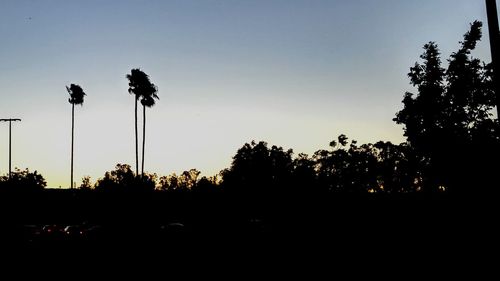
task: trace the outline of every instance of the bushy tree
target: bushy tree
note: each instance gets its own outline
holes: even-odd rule
[[[390,142],[379,141],[373,145],[374,152],[377,159],[377,185],[376,190],[380,192],[391,193],[404,193],[420,191],[421,181],[421,175],[417,169],[416,160],[410,147],[405,143],[395,145]]]
[[[95,186],[96,190],[120,190],[135,191],[154,190],[156,183],[157,174],[146,174],[140,177],[137,177],[132,170],[130,165],[126,164],[117,164],[114,170],[110,172],[106,172],[103,178],[97,180]]]
[[[46,187],[46,182],[43,176],[36,171],[30,172],[28,168],[21,170],[17,168],[11,173],[10,180],[8,175],[2,176],[0,178],[0,188],[5,189],[16,191],[20,191],[41,190]]]
[[[82,182],[80,186],[79,185],[79,189],[84,190],[91,190],[92,188],[91,177],[89,176],[85,176],[82,178]]]
[[[292,184],[291,187],[297,192],[312,192],[317,191],[317,176],[315,168],[316,164],[314,159],[303,153],[299,153],[297,157],[293,159],[292,166],[291,180]]]
[[[265,141],[258,142],[252,141],[251,143],[247,143],[239,149],[234,157],[230,168],[221,172],[224,186],[229,187],[236,187],[240,190],[253,193],[267,193],[276,192],[279,188],[284,188],[289,184],[291,177],[293,165],[292,156],[293,152],[291,149],[286,151],[281,147],[273,146],[270,149]]]
[[[178,177],[174,172],[173,174],[166,176],[161,176],[159,179],[159,185],[157,189],[163,191],[170,191],[179,190],[179,181]]]
[[[333,141],[329,143],[333,150],[319,150],[313,156],[316,162],[316,170],[318,174],[319,184],[325,189],[329,191],[340,192],[346,192],[363,193],[373,189],[377,190],[376,173],[376,168],[377,160],[373,152],[373,146],[369,144],[358,146],[356,141],[353,139],[348,147],[348,138],[343,134],[338,137],[338,141]]]
[[[493,120],[492,110],[494,103],[490,67],[471,55],[481,37],[481,22],[471,23],[470,30],[465,34],[459,50],[449,57],[447,70],[442,67],[439,50],[436,44],[432,42],[424,45],[423,62],[411,67],[408,75],[412,85],[416,87],[418,94],[406,93],[403,100],[404,108],[395,115],[394,122],[403,125],[408,145],[415,154],[417,168],[421,173],[422,182],[421,187],[425,191],[431,192],[450,188],[458,190],[474,186],[493,185],[493,171],[487,162],[498,159],[492,155],[498,155],[500,140],[498,121]]]
[[[183,171],[179,176],[175,173],[167,176],[163,176],[159,178],[159,185],[157,188],[158,190],[167,191],[186,191],[191,190],[196,187],[199,181],[198,178],[201,173],[198,169],[191,169],[187,171]]]
[[[219,184],[218,180],[218,176],[216,175],[217,176],[207,177],[203,176],[192,189],[192,191],[205,194],[206,193],[211,193],[215,192],[219,190],[218,186]]]

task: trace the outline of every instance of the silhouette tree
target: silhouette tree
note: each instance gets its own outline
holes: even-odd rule
[[[178,176],[174,173],[173,174],[166,176],[161,176],[159,179],[159,184],[158,189],[162,191],[170,191],[179,190],[179,180]]]
[[[70,187],[73,188],[73,166],[74,159],[73,155],[74,149],[74,109],[75,105],[83,105],[84,99],[85,94],[80,86],[75,84],[71,84],[70,87],[66,86],[67,92],[69,93],[70,97],[68,101],[72,106],[72,119],[71,150],[71,183]]]
[[[487,156],[498,152],[499,134],[498,122],[492,121],[492,109],[494,105],[494,93],[492,89],[491,72],[491,67],[470,56],[481,36],[481,22],[476,21],[470,25],[470,30],[465,34],[459,50],[449,56],[447,69],[442,68],[439,51],[436,44],[432,42],[424,45],[423,64],[417,63],[410,70],[409,76],[412,85],[417,88],[418,93],[415,97],[412,93],[406,92],[403,100],[404,108],[398,112],[393,120],[399,124],[403,124],[408,143],[412,150],[416,153],[418,170],[422,171],[422,188],[426,191],[435,191],[452,187],[456,188],[475,185],[476,181],[487,175],[482,172],[489,170],[486,164]]]
[[[183,171],[179,176],[174,173],[167,176],[163,176],[159,178],[159,184],[158,189],[164,191],[187,191],[191,190],[197,186],[198,182],[198,178],[201,172],[196,169],[191,169],[188,171]]]
[[[115,170],[106,172],[103,178],[98,179],[95,185],[95,190],[120,191],[151,191],[155,189],[157,178],[157,174],[146,174],[141,177],[137,177],[132,170],[130,165],[126,164],[118,164],[115,166]]]
[[[290,182],[293,166],[292,156],[293,152],[292,149],[285,151],[281,147],[273,146],[269,149],[266,142],[261,141],[257,143],[253,140],[250,144],[246,143],[243,147],[239,149],[234,157],[230,168],[221,172],[223,181],[226,188],[238,187],[240,191],[251,194],[257,195],[265,193],[274,193],[287,186]]]
[[[135,95],[135,132],[136,168],[136,174],[138,175],[139,171],[138,150],[138,136],[137,113],[137,107],[139,99],[141,99],[141,103],[143,106],[144,111],[143,130],[143,158],[144,160],[145,128],[145,107],[152,107],[155,103],[154,98],[158,99],[157,94],[156,96],[157,88],[155,85],[150,82],[148,75],[139,69],[132,69],[130,74],[127,74],[126,77],[129,81],[129,86],[128,93]],[[144,161],[143,159],[142,166],[142,173],[144,173]]]
[[[374,153],[372,144],[364,144],[359,147],[354,139],[348,147],[348,138],[342,134],[338,137],[338,141],[330,141],[331,151],[324,150],[320,150],[315,153],[313,158],[316,162],[316,169],[318,173],[318,178],[320,186],[329,191],[337,192],[362,193],[369,191],[378,191],[377,176],[377,160]]]
[[[315,189],[317,185],[317,176],[315,168],[315,163],[314,159],[310,158],[307,154],[299,153],[297,157],[293,160],[292,179],[292,186],[296,192],[316,191]]]
[[[146,128],[146,107],[151,107],[155,105],[155,100],[153,99],[158,99],[160,98],[156,95],[157,89],[157,87],[153,84],[148,85],[149,90],[145,91],[146,95],[143,96],[141,100],[141,104],[143,105],[143,134],[142,155],[142,159],[141,174],[144,175],[144,166],[145,150]]]
[[[304,168],[309,178],[316,177],[316,183],[320,190],[338,193],[363,194],[367,193],[405,193],[419,191],[418,187],[421,185],[421,175],[417,168],[415,154],[410,146],[405,143],[398,145],[387,142],[380,141],[374,144],[369,143],[360,145],[354,140],[349,143],[347,137],[342,134],[335,140],[330,142],[331,150],[320,150],[315,152],[311,160],[304,159],[300,157],[294,160],[303,162],[302,166],[297,166],[295,173],[299,172],[304,173]]]
[[[9,189],[17,191],[24,191],[41,190],[46,187],[46,182],[43,176],[36,171],[30,173],[29,169],[22,170],[15,168],[14,172],[12,172],[10,176],[0,176],[0,187]]]
[[[178,179],[179,188],[189,190],[196,186],[197,182],[198,182],[198,178],[201,172],[196,169],[190,169],[189,171],[185,171],[180,175]]]
[[[389,193],[405,193],[419,191],[420,180],[421,178],[417,169],[414,154],[409,146],[405,142],[399,145],[395,145],[390,142],[379,141],[373,145],[374,152],[378,162],[377,175],[378,191]]]
[[[204,176],[195,184],[197,185],[193,186],[191,190],[195,192],[204,194],[216,192],[218,188],[217,176],[209,177],[208,178]]]
[[[127,74],[126,77],[129,81],[129,87],[128,91],[129,93],[134,95],[135,99],[135,145],[136,167],[136,173],[137,175],[139,171],[138,148],[138,136],[137,113],[137,108],[138,102],[141,96],[141,92],[139,86],[144,79],[144,78],[145,73],[139,70],[141,69],[132,69],[131,74]]]
[[[91,177],[89,176],[85,176],[82,178],[82,182],[80,186],[79,185],[79,189],[84,190],[91,190],[92,188]]]
[[[96,190],[121,190],[132,189],[136,183],[136,177],[134,173],[131,169],[130,165],[126,164],[117,164],[114,171],[109,172],[105,172],[104,178],[98,179],[95,185]]]

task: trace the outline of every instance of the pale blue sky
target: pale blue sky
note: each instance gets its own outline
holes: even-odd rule
[[[247,141],[260,140],[310,154],[326,147],[337,135],[344,133],[362,143],[388,140],[398,143],[404,140],[402,129],[391,120],[401,107],[402,94],[410,88],[406,74],[422,52],[422,45],[431,40],[438,43],[445,58],[456,49],[470,22],[477,19],[486,24],[484,0],[335,0],[189,1],[104,1],[0,0],[0,118],[22,118],[23,122],[13,125],[13,166],[41,171],[50,186],[69,186],[71,108],[65,86],[74,83],[80,84],[88,95],[83,106],[76,108],[75,175],[78,185],[82,176],[91,175],[94,181],[117,163],[134,164],[133,97],[128,94],[125,76],[132,68],[141,67],[159,87],[160,100],[148,113],[146,160],[146,170],[163,175],[196,167],[206,175],[212,175],[229,166],[233,155]],[[8,171],[7,142],[8,125],[0,123],[0,174]],[[473,55],[489,62],[488,39],[486,35]]]

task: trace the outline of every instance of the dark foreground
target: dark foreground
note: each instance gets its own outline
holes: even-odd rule
[[[357,264],[387,263],[386,267],[396,264],[419,265],[435,265],[452,260],[475,261],[497,255],[498,235],[498,205],[495,198],[475,196],[470,197],[445,195],[423,196],[365,196],[341,195],[320,196],[312,195],[270,197],[266,199],[210,194],[176,194],[148,193],[140,194],[92,193],[64,190],[46,190],[30,194],[3,194],[0,198],[1,246],[22,259],[43,259],[48,256],[60,260],[82,258],[98,261],[155,257],[154,260],[180,260],[206,263],[220,261],[237,263],[240,258],[250,258],[255,261],[339,260],[344,263]]]

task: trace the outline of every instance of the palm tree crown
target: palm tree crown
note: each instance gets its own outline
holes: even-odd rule
[[[69,94],[70,94],[70,98],[68,99],[69,103],[73,104],[74,105],[82,105],[84,101],[84,96],[86,95],[80,86],[76,84],[71,84],[70,87],[66,86],[66,88]]]
[[[159,99],[158,95],[156,94],[157,90],[157,88],[154,84],[150,83],[150,84],[141,96],[141,104],[146,107],[151,107],[155,105],[155,100],[153,99]]]
[[[129,87],[128,92],[135,95],[138,101],[141,97],[147,96],[151,96],[152,95],[158,98],[156,95],[157,90],[155,85],[150,82],[149,77],[146,73],[137,68],[138,69],[132,69],[130,74],[127,74],[126,77],[129,81]]]

